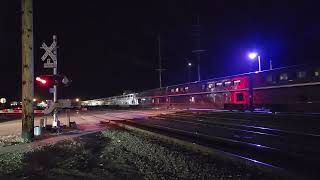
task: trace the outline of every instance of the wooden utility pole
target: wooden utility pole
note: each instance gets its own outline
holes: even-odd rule
[[[22,131],[21,135],[24,141],[29,141],[33,138],[34,134],[33,130],[34,128],[34,112],[33,108],[34,86],[34,61],[33,46],[34,48],[33,41],[33,0],[21,0],[22,18]]]

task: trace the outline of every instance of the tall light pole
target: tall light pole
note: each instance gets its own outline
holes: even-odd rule
[[[248,54],[248,56],[251,60],[255,60],[257,57],[258,61],[259,72],[261,72],[261,59],[260,55],[257,54],[259,53],[253,52],[252,52]]]
[[[33,50],[34,46],[33,41],[33,0],[21,0],[22,20],[22,131],[21,136],[24,141],[30,141],[34,135],[33,131],[34,125],[34,112],[33,108],[34,88],[34,55]]]

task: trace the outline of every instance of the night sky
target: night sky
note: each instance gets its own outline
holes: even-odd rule
[[[196,17],[199,16],[201,27],[201,47],[207,51],[202,55],[201,67],[203,79],[248,72],[250,63],[247,57],[247,53],[254,50],[261,54],[263,70],[267,68],[270,57],[275,67],[279,67],[300,64],[318,63],[320,56],[320,8],[316,1],[256,0],[209,0],[205,1],[197,0],[145,0],[135,1],[69,0],[34,0],[34,7],[35,75],[52,73],[44,68],[40,58],[44,52],[40,48],[42,41],[50,45],[53,33],[58,36],[59,49],[58,56],[59,65],[58,72],[69,76],[73,80],[72,86],[60,89],[59,94],[61,98],[72,98],[79,97],[83,99],[105,97],[121,94],[123,90],[139,91],[158,87],[157,60],[157,34],[161,33],[163,65],[166,70],[164,74],[164,85],[187,82],[187,60],[195,64],[195,57],[191,52],[194,47],[194,38],[192,32]],[[0,73],[1,81],[0,96],[11,100],[21,98],[21,75],[20,0],[1,0],[0,11]],[[50,97],[48,90],[35,86],[35,96],[43,99]],[[191,73],[192,80],[196,80],[196,68],[194,66]]]

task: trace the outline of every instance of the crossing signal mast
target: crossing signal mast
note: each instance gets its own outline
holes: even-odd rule
[[[57,104],[57,89],[58,85],[65,85],[65,86],[69,85],[71,81],[65,76],[59,75],[57,72],[58,62],[57,51],[58,47],[57,36],[53,34],[53,41],[51,45],[49,46],[44,43],[42,44],[41,49],[45,50],[45,52],[41,58],[41,59],[44,63],[44,68],[54,69],[53,70],[53,74],[51,75],[43,75],[39,76],[35,79],[38,84],[39,85],[43,87],[50,87],[49,93],[53,93],[53,102]],[[57,115],[57,109],[54,109],[53,116],[53,121],[52,126],[55,127],[59,127],[59,121]]]

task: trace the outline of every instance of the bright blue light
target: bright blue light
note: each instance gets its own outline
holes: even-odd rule
[[[253,60],[254,59],[258,56],[258,53],[254,52],[252,52],[248,54],[248,57]]]

